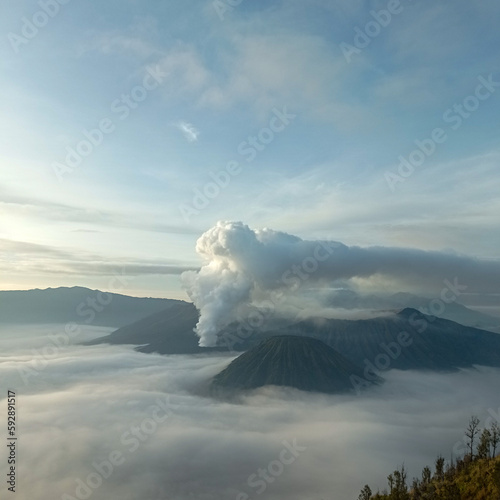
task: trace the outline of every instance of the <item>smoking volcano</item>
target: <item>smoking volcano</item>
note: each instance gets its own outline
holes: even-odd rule
[[[450,302],[466,289],[469,293],[491,293],[497,290],[500,279],[500,261],[485,260],[449,253],[407,248],[349,246],[333,241],[312,241],[269,229],[254,230],[240,222],[219,222],[197,239],[196,250],[204,262],[200,270],[185,272],[182,276],[185,287],[200,314],[195,330],[200,339],[200,346],[216,346],[218,332],[244,314],[246,307],[264,300],[276,309],[291,307],[300,308],[305,296],[311,304],[325,292],[341,287],[359,287],[360,283],[371,288],[382,288],[386,291],[424,291],[431,296],[441,296],[444,282],[452,283],[455,291],[444,298]]]

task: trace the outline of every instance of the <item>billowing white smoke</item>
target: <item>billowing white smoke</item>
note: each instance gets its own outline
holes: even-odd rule
[[[202,346],[214,346],[217,341],[217,332],[235,319],[239,308],[250,303],[257,296],[261,297],[279,290],[292,293],[303,286],[330,286],[339,280],[376,277],[388,279],[403,289],[407,289],[409,285],[425,287],[434,293],[443,287],[443,280],[447,279],[470,292],[488,292],[497,290],[500,279],[500,262],[483,260],[448,253],[404,248],[347,246],[337,242],[303,240],[295,236],[267,229],[253,230],[241,222],[219,222],[198,239],[196,249],[205,262],[199,271],[189,271],[182,275],[187,292],[200,312],[200,319],[196,328]]]

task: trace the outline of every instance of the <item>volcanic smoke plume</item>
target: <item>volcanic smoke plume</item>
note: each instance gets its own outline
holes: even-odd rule
[[[443,288],[443,281],[448,280],[460,291],[486,293],[495,291],[500,280],[500,260],[480,260],[472,257],[448,253],[407,248],[347,246],[341,243],[332,241],[312,241],[269,229],[254,230],[241,222],[219,221],[215,226],[203,234],[197,241],[196,250],[204,262],[200,270],[185,272],[182,276],[187,292],[200,312],[200,318],[196,328],[202,346],[212,346],[216,344],[218,331],[237,318],[238,311],[255,300],[273,296],[276,292],[290,296],[305,288],[318,290],[331,288],[356,280],[390,283],[395,292],[415,288],[435,294]]]

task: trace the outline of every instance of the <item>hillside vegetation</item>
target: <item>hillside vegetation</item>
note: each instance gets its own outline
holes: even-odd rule
[[[468,452],[465,456],[451,463],[446,463],[443,457],[439,456],[435,462],[433,472],[429,466],[424,467],[420,478],[414,478],[410,486],[407,479],[407,472],[403,466],[387,476],[388,488],[382,492],[373,493],[369,486],[365,485],[357,500],[500,500],[500,456],[498,456],[500,437],[500,428],[495,421],[490,428],[480,429],[478,417],[471,417],[466,433]]]

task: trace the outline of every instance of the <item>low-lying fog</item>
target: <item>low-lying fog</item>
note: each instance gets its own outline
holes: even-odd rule
[[[384,489],[386,476],[404,462],[410,477],[419,475],[424,464],[432,465],[439,452],[449,459],[453,449],[464,451],[460,442],[470,415],[477,414],[483,422],[499,415],[498,380],[500,370],[488,368],[446,374],[386,371],[386,384],[362,396],[330,396],[309,394],[290,389],[265,388],[234,403],[221,402],[197,395],[208,378],[224,368],[233,357],[221,355],[204,357],[147,355],[135,352],[132,346],[97,346],[65,345],[64,326],[52,326],[0,328],[0,376],[4,390],[0,406],[5,423],[6,389],[16,390],[18,410],[18,500],[46,500],[83,498],[110,500],[224,500],[228,499],[355,500],[364,483]],[[87,328],[73,337],[72,343],[105,334],[109,328]],[[3,478],[7,460],[1,459]]]

